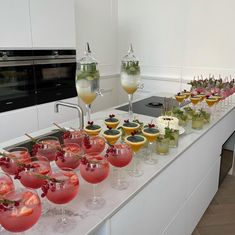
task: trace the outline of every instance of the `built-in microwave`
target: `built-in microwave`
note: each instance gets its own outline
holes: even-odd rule
[[[34,105],[36,104],[35,89],[35,79],[34,75],[32,55],[32,51],[0,51],[0,112],[2,112]]]
[[[37,104],[41,104],[58,100],[77,96],[75,83],[76,61],[76,50],[9,50],[7,51],[0,51],[0,112],[26,107]]]

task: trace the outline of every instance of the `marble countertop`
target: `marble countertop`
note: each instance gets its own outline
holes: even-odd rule
[[[199,139],[203,135],[216,125],[218,121],[226,115],[234,110],[235,99],[235,95],[233,95],[233,103],[228,107],[226,111],[222,112],[212,123],[205,125],[204,129],[199,131],[188,128],[186,129],[185,133],[180,136],[178,147],[170,149],[170,155],[162,156],[154,154],[158,162],[156,165],[147,165],[142,162],[140,166],[144,173],[143,176],[136,178],[131,177],[127,175],[126,169],[123,170],[123,174],[129,183],[129,187],[125,190],[121,191],[117,191],[110,186],[112,178],[113,169],[111,167],[110,175],[107,179],[98,185],[97,194],[101,196],[105,199],[106,203],[102,209],[91,211],[85,207],[85,202],[88,196],[92,195],[92,186],[84,181],[79,174],[80,187],[78,195],[72,202],[65,206],[66,210],[73,222],[73,226],[64,230],[61,234],[79,235],[90,234],[114,214],[118,211],[126,204],[148,184],[183,153],[187,149]],[[40,221],[30,230],[24,233],[27,234],[41,234],[46,231],[47,235],[58,234],[56,231],[56,219],[58,218],[55,214],[59,215],[59,208],[61,207],[50,204],[51,210],[41,217]],[[127,118],[127,113],[118,110],[111,109],[92,114],[92,119],[99,125],[104,126],[103,120],[111,113],[115,114],[119,118],[123,120]],[[0,149],[14,144],[20,142],[27,140],[27,136],[23,136],[0,144]],[[52,127],[36,132],[30,134],[34,137],[40,136],[56,128],[53,126]],[[142,115],[136,115],[136,118],[145,123],[151,122],[154,118]],[[72,127],[76,128],[78,124],[78,120],[74,120],[61,124],[61,125],[65,127]]]

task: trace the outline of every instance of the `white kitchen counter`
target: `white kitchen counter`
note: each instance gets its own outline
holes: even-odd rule
[[[220,153],[222,145],[235,129],[235,110],[234,103],[212,123],[205,126],[203,130],[199,131],[195,130],[190,130],[188,134],[184,134],[180,136],[178,148],[170,149],[170,154],[166,156],[154,155],[158,160],[158,164],[152,166],[141,163],[141,167],[145,175],[138,178],[133,178],[126,175],[129,185],[128,189],[122,191],[118,191],[110,187],[111,175],[103,182],[98,187],[98,193],[106,200],[106,204],[102,209],[93,211],[87,209],[84,204],[86,198],[92,194],[92,187],[79,176],[80,184],[80,188],[77,198],[66,206],[69,210],[73,211],[75,216],[71,217],[74,221],[74,227],[63,232],[64,234],[75,235],[95,234],[96,235],[140,235],[144,234],[149,235],[158,235],[162,234],[173,235],[190,235],[202,215],[216,192],[218,187],[218,181],[220,161]],[[40,218],[40,223],[24,234],[43,234],[43,230],[46,235],[59,234],[54,226],[57,217],[49,214]],[[125,112],[110,109],[106,111],[96,113],[92,115],[93,119],[99,124],[103,124],[103,119],[112,113],[125,120],[127,116]],[[0,144],[0,149],[27,139],[27,137],[21,137]],[[150,122],[153,118],[137,114],[137,118],[145,123]],[[31,135],[35,137],[48,132],[56,127],[52,127],[32,134]],[[77,119],[63,124],[63,126],[70,127],[77,127]],[[233,99],[235,102],[235,95]]]

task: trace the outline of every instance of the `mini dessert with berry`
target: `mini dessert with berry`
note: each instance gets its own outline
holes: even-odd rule
[[[116,143],[122,134],[120,130],[114,129],[113,129],[110,127],[109,126],[107,131],[106,129],[103,133],[104,138],[105,138],[110,145],[112,145]]]
[[[123,129],[126,135],[131,135],[132,132],[136,131],[140,128],[140,124],[139,124],[135,122],[131,122],[128,120],[124,120],[124,122],[122,126]]]
[[[109,118],[105,119],[105,123],[107,127],[110,127],[114,129],[117,128],[118,124],[119,126],[120,120],[114,117],[116,116],[113,114],[111,114],[110,116],[109,114]]]
[[[185,90],[182,92],[183,93],[181,94],[186,96],[185,99],[188,99],[190,97],[191,93],[190,91]]]
[[[151,123],[150,125],[149,123],[147,127],[144,127],[144,129],[142,131],[143,134],[149,142],[151,142],[155,141],[157,137],[160,133],[158,129],[156,128],[154,124]]]
[[[101,130],[101,126],[97,125],[95,125],[93,121],[88,121],[88,125],[85,127],[84,131],[85,131],[87,135],[91,136],[95,136],[99,135],[99,134]]]
[[[138,152],[145,143],[147,140],[144,136],[140,135],[136,135],[137,132],[132,132],[131,135],[125,137],[125,142],[131,147],[134,152]]]
[[[175,95],[175,97],[178,103],[182,103],[186,97],[186,95],[181,93],[177,93],[177,95]]]

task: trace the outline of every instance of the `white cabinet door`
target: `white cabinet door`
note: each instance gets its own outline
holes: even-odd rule
[[[29,4],[29,0],[0,0],[0,8],[1,12],[0,17],[0,27],[1,31],[0,44],[0,48],[19,48],[32,47],[31,39],[30,24]]]
[[[32,39],[33,47],[40,48],[75,48],[75,17],[74,0],[30,0],[30,8],[32,31]]]
[[[65,107],[59,107],[59,113],[55,113],[54,110],[54,106],[55,102],[52,102],[48,103],[40,105],[37,106],[38,112],[38,116],[39,130],[42,129],[47,128],[53,125],[53,122],[58,123],[58,124],[64,122],[77,118],[78,118],[78,113],[76,109],[69,108]],[[63,100],[63,101],[75,104],[78,104],[78,101],[77,97],[72,98],[68,99]]]
[[[31,107],[19,109],[7,112],[1,113],[0,116],[0,127],[1,133],[0,138],[0,142],[6,141],[17,137],[22,136],[26,133],[30,133],[38,130],[38,127],[37,110],[35,106]]]

